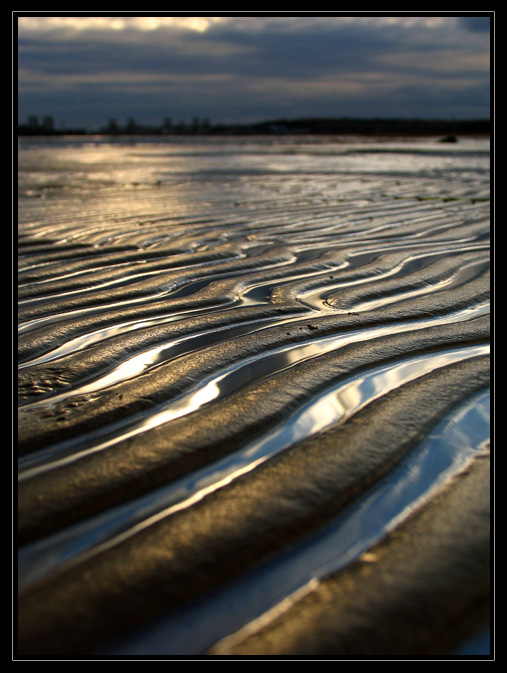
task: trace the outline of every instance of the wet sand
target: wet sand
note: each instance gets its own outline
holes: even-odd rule
[[[18,635],[20,656],[78,657],[90,655],[289,656],[453,655],[489,626],[489,144],[468,139],[449,147],[435,141],[402,139],[377,146],[371,141],[331,139],[204,139],[147,142],[22,141],[20,148],[19,207]]]

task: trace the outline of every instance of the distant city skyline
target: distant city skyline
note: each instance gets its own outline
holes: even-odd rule
[[[123,126],[132,120],[141,125],[161,125],[167,118],[174,124],[199,120],[214,124],[253,123],[270,119],[320,117],[455,119],[485,119],[490,117],[490,19],[488,15],[418,14],[393,15],[365,14],[350,16],[335,15],[195,16],[80,14],[63,15],[14,13],[14,25],[18,38],[18,123],[25,124],[30,116],[53,121],[55,127],[103,128],[113,119]]]

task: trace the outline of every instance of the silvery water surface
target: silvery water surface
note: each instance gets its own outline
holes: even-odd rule
[[[179,390],[139,413],[119,410],[116,418],[85,431],[73,430],[71,414],[64,434],[36,443],[18,459],[20,484],[115,445],[191,414],[198,424],[201,410],[257,381],[347,346],[442,325],[466,322],[489,313],[489,299],[470,290],[467,301],[440,308],[439,299],[472,284],[489,268],[489,139],[461,137],[458,143],[441,143],[439,138],[219,137],[85,137],[21,138],[18,144],[20,362],[20,423],[87,394],[96,400],[113,388],[151,375],[188,354],[250,338],[251,350],[185,378]],[[476,453],[484,451],[489,439],[489,395],[486,389],[452,410],[388,480],[380,482],[313,540],[281,557],[277,566],[242,579],[223,594],[175,618],[170,616],[112,646],[119,653],[163,652],[197,654],[309,584],[360,555]],[[20,548],[19,577],[21,589],[188,506],[308,437],[346,420],[377,398],[446,364],[484,355],[490,347],[486,341],[472,346],[446,343],[428,353],[382,364],[322,387],[259,437],[242,437],[235,451],[206,463],[170,482]],[[334,316],[368,316],[369,312],[402,309],[401,319],[319,334],[319,319]],[[301,335],[256,351],[256,337],[282,325],[301,328]],[[65,365],[93,352],[87,365],[58,381],[48,378],[48,365]],[[439,310],[403,317],[403,306],[434,299]],[[191,318],[198,318],[191,330],[184,327]]]

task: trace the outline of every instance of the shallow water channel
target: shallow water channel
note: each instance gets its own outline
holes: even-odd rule
[[[20,612],[41,592],[57,596],[61,582],[98,567],[98,561],[198,506],[207,518],[208,504],[250,485],[281,459],[290,471],[303,446],[317,452],[315,472],[308,470],[300,487],[322,493],[318,479],[319,439],[333,437],[337,457],[346,452],[353,427],[362,438],[365,423],[378,423],[378,437],[393,436],[389,469],[365,466],[358,493],[324,515],[310,500],[300,538],[278,544],[267,535],[265,550],[243,566],[240,560],[241,533],[227,543],[238,564],[224,576],[211,570],[203,590],[180,600],[157,600],[141,588],[150,578],[129,579],[144,597],[130,620],[99,638],[91,625],[79,648],[107,654],[204,654],[222,639],[238,640],[264,626],[325,579],[357,561],[477,459],[489,455],[489,139],[465,138],[449,147],[437,138],[374,140],[356,137],[168,137],[156,138],[63,137],[19,140],[18,216],[19,330],[19,568]],[[65,627],[49,614],[47,632],[57,642],[66,640]],[[22,642],[43,642],[35,625]],[[402,422],[399,399],[414,413]],[[435,401],[417,412],[418,395]],[[361,438],[359,450],[368,456],[368,443]]]

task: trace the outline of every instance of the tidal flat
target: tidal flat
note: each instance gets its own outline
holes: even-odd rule
[[[18,656],[63,658],[132,656],[243,657],[405,657],[489,655],[490,601],[490,140],[485,137],[464,137],[449,145],[436,137],[287,136],[21,137],[18,141],[18,598]]]

